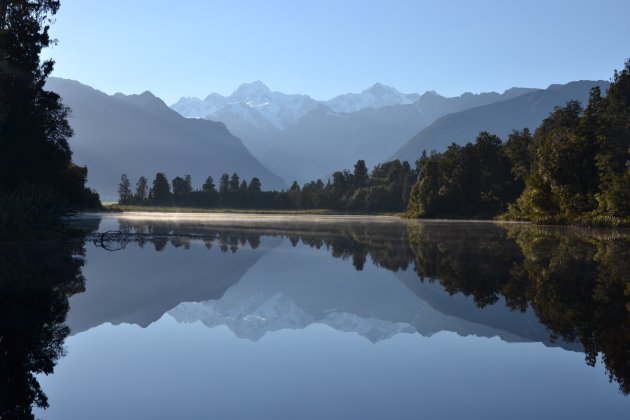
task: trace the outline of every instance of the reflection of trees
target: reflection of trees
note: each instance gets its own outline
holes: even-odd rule
[[[358,270],[362,269],[369,258],[376,265],[395,271],[407,268],[413,257],[409,244],[406,226],[402,224],[395,224],[375,227],[372,223],[339,224],[335,226],[308,223],[297,226],[254,227],[246,229],[219,225],[213,226],[196,225],[192,223],[184,223],[180,224],[169,222],[138,220],[119,220],[119,231],[123,233],[116,238],[123,243],[131,240],[143,245],[148,242],[152,243],[157,251],[163,250],[169,243],[176,248],[188,249],[192,239],[201,240],[207,249],[212,249],[215,245],[223,252],[235,253],[239,248],[248,247],[254,250],[260,246],[262,236],[287,237],[292,245],[296,247],[299,243],[318,249],[325,247],[335,258],[350,259]]]
[[[215,245],[223,252],[234,252],[243,247],[258,248],[262,236],[279,236],[288,238],[293,245],[301,244],[318,249],[326,249],[333,257],[351,261],[357,270],[362,270],[368,261],[392,271],[405,270],[412,264],[421,281],[438,281],[449,294],[461,293],[472,298],[479,307],[496,304],[501,297],[510,309],[524,311],[530,306],[547,328],[552,338],[580,344],[584,348],[587,363],[593,365],[600,353],[611,380],[616,380],[625,394],[630,392],[630,233],[546,228],[527,225],[499,225],[488,223],[426,223],[416,222],[381,225],[369,222],[360,223],[326,224],[307,223],[295,225],[251,227],[244,229],[216,226],[210,228],[184,224],[179,225],[145,222],[121,224],[121,229],[153,242],[157,250],[163,249],[169,242],[175,247],[187,248],[191,239],[201,238],[208,249]]]
[[[68,299],[71,295],[84,291],[84,279],[81,273],[83,260],[78,258],[84,251],[82,242],[60,243],[1,244],[0,249],[0,418],[32,418],[31,406],[48,407],[47,399],[34,375],[42,373],[51,374],[57,361],[64,354],[63,343],[70,331],[64,323],[68,308]]]
[[[495,303],[504,289],[517,288],[521,278],[518,267],[522,260],[522,255],[514,242],[508,239],[505,231],[491,224],[473,224],[453,223],[447,224],[430,223],[426,224],[411,224],[409,231],[409,241],[415,257],[415,270],[422,279],[428,278],[438,280],[450,294],[460,293],[473,297],[477,305],[481,307]],[[526,305],[519,299],[509,298],[508,305],[512,308],[525,309]]]
[[[583,345],[588,365],[594,365],[600,352],[610,378],[618,382],[623,393],[630,393],[630,260],[630,233],[621,233],[535,227],[527,225],[509,225],[501,227],[495,225],[451,224],[447,226],[436,224],[413,224],[409,230],[409,238],[415,257],[415,270],[423,280],[426,276],[440,282],[449,293],[462,293],[473,297],[478,306],[493,304],[502,296],[510,308],[524,310],[530,305],[543,324],[547,326],[552,337]]]
[[[600,352],[610,378],[618,382],[621,390],[626,394],[630,393],[630,260],[630,233],[602,231],[512,227],[508,229],[510,237],[516,241],[524,254],[524,267],[529,279],[528,300],[540,319],[554,335],[568,341],[581,343],[584,348],[587,364],[594,365]]]

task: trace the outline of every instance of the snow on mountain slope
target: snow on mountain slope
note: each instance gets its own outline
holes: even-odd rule
[[[231,95],[226,97],[213,93],[203,100],[188,97],[182,98],[176,103],[172,105],[173,109],[185,117],[218,120],[226,113],[238,113],[255,126],[261,128],[267,123],[272,125],[280,130],[295,122],[304,115],[320,104],[308,96],[296,94],[292,95],[272,91],[260,81],[255,82],[242,84]]]
[[[340,95],[323,103],[335,112],[344,113],[352,113],[367,108],[380,108],[393,105],[410,104],[416,101],[420,97],[416,94],[404,94],[391,87],[384,85],[380,83],[376,83],[371,87],[362,91],[361,93],[351,93]]]
[[[318,319],[302,309],[289,297],[277,293],[270,296],[262,294],[253,296],[237,305],[230,306],[221,304],[221,300],[215,301],[182,303],[168,312],[176,321],[189,323],[199,321],[210,328],[222,325],[228,326],[237,337],[257,341],[267,333],[284,329],[302,329],[314,323],[321,323],[340,331],[358,333],[374,342],[381,341],[402,333],[412,334],[417,331],[412,324],[382,320],[374,318],[364,318],[348,312],[331,312]]]

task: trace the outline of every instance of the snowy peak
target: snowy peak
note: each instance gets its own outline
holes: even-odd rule
[[[414,102],[417,98],[417,94],[404,94],[392,87],[379,83],[375,83],[374,85],[358,94],[350,93],[338,96],[330,100],[324,102],[332,111],[343,113],[350,113],[358,111],[365,108],[380,108],[393,105],[410,104]]]
[[[252,126],[261,129],[268,131],[277,129],[277,127],[273,124],[254,106],[250,103],[231,103],[224,106],[213,112],[206,115],[206,119],[227,124],[228,126],[232,123],[238,121],[245,121]]]
[[[226,105],[227,101],[225,97],[217,94],[213,94],[208,96],[205,100],[193,97],[181,97],[175,104],[171,105],[171,108],[183,116],[189,118],[203,118]]]
[[[374,97],[378,98],[382,98],[390,96],[397,96],[401,94],[394,88],[387,86],[377,82],[373,86],[368,89],[363,91],[364,93],[367,92],[371,93]]]
[[[260,81],[256,81],[254,82],[241,84],[233,93],[230,97],[230,100],[236,102],[242,102],[246,103],[252,101],[257,101],[266,100],[270,99],[271,95],[271,91],[265,84]]]
[[[327,325],[339,331],[354,332],[373,342],[377,342],[388,339],[398,334],[412,334],[417,331],[411,324],[381,320],[373,318],[365,318],[342,310],[323,313],[317,316],[308,313],[297,305],[295,301],[281,293],[270,294],[260,293],[238,302],[224,302],[220,299],[215,301],[182,303],[168,312],[178,323],[190,323],[200,321],[210,329],[225,324],[237,337],[257,341],[270,332],[286,329],[302,329],[312,324],[317,323]]]
[[[258,128],[266,128],[270,126],[277,129],[283,129],[294,123],[317,106],[318,102],[306,95],[290,95],[279,92],[273,92],[261,81],[241,84],[230,96],[225,97],[216,93],[209,94],[203,101],[197,98],[182,98],[176,103],[171,108],[188,118],[206,118],[214,120],[219,120],[227,115],[233,116],[239,114],[250,124]],[[243,109],[248,106],[249,110]]]
[[[359,93],[347,93],[325,101],[316,101],[307,95],[297,94],[289,94],[273,91],[261,81],[257,81],[241,84],[230,96],[223,96],[217,93],[211,93],[203,100],[192,97],[183,97],[170,107],[185,117],[194,118],[204,118],[227,123],[237,121],[258,129],[284,130],[298,122],[301,118],[315,110],[338,115],[349,114],[369,108],[376,109],[400,105],[417,104],[420,111],[427,119],[432,121],[445,114],[459,111],[472,107],[486,105],[490,103],[515,97],[529,92],[534,89],[518,88],[508,89],[502,94],[496,92],[474,93],[467,92],[457,97],[444,97],[433,91],[427,91],[421,95],[417,93],[403,93],[392,87],[378,82]]]

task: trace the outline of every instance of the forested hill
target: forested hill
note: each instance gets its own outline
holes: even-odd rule
[[[491,218],[498,216],[544,224],[573,224],[615,226],[630,226],[630,60],[627,60],[623,71],[615,71],[605,95],[597,85],[591,88],[587,102],[569,101],[563,106],[555,108],[532,133],[527,129],[510,133],[504,140],[487,132],[481,132],[474,143],[470,142],[463,146],[451,143],[444,152],[423,153],[417,162],[418,180],[414,185],[409,200],[409,214],[418,217]]]
[[[575,100],[585,103],[588,99],[590,89],[594,86],[599,86],[601,91],[605,92],[610,83],[603,81],[576,81],[563,85],[551,85],[547,89],[530,92],[508,100],[474,108],[447,115],[439,119],[418,133],[395,153],[391,159],[399,159],[403,161],[415,162],[424,150],[428,152],[433,150],[444,151],[449,144],[454,143],[462,145],[469,141],[473,141],[481,131],[487,131],[497,135],[502,138],[506,138],[515,129],[529,128],[534,131],[556,106],[563,106],[568,100]]]
[[[50,77],[47,83],[47,88],[59,94],[72,111],[70,123],[76,134],[69,140],[76,162],[89,168],[88,183],[98,191],[103,199],[109,200],[117,198],[116,185],[122,171],[133,177],[160,171],[191,174],[194,180],[203,180],[210,174],[218,178],[223,172],[235,170],[247,177],[258,176],[265,187],[277,189],[286,188],[284,181],[263,166],[247,149],[240,140],[231,134],[223,124],[205,120],[189,119],[182,117],[149,92],[127,96],[120,94],[110,96],[78,82]]]

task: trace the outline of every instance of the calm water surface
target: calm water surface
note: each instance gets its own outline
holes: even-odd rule
[[[2,409],[21,407],[26,412],[46,395],[49,409],[33,408],[36,417],[46,419],[395,419],[442,418],[627,418],[630,414],[630,233],[626,231],[543,228],[514,224],[420,222],[386,218],[277,217],[120,214],[87,217],[79,221],[99,232],[83,242],[4,246],[0,263],[3,274],[3,348],[10,363],[4,366],[12,386],[3,385]]]

